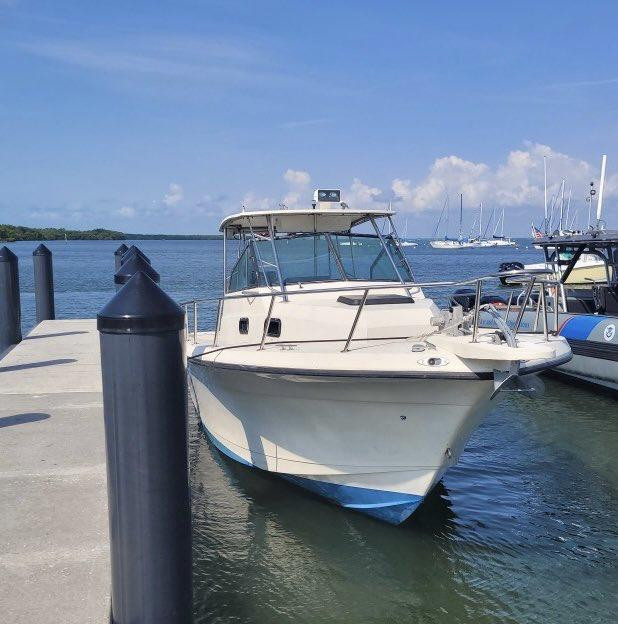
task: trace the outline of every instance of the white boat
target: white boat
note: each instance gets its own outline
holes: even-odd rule
[[[536,270],[558,279],[557,287],[549,287],[547,295],[550,313],[547,326],[569,341],[573,354],[572,360],[556,368],[553,372],[573,380],[578,380],[618,392],[618,231],[604,229],[601,217],[606,163],[606,156],[602,156],[601,179],[598,199],[596,224],[586,232],[567,233],[559,232],[551,236],[534,237],[545,256],[545,262],[539,264]],[[539,331],[539,314],[535,305],[523,306],[520,326],[526,331]],[[512,325],[515,318],[505,312],[505,322]],[[483,316],[483,323],[495,326],[495,320]],[[513,308],[513,314],[519,316],[519,310]],[[522,272],[531,270],[527,266]]]
[[[405,247],[417,247],[418,243],[409,239],[408,236],[408,218],[406,218],[405,223],[404,231],[403,235],[400,240],[400,246]]]
[[[430,241],[430,246],[436,249],[468,249],[473,248],[476,246],[470,242],[465,240],[453,239],[446,238],[442,239],[434,240]]]
[[[504,236],[504,219],[505,211],[503,207],[501,218],[496,221],[493,232],[492,237],[488,239],[487,231],[493,219],[494,211],[492,211],[484,232],[482,229],[482,221],[483,205],[481,201],[479,215],[479,229],[478,236],[474,238],[470,237],[468,239],[471,247],[478,248],[486,248],[507,247],[516,246],[516,242],[509,238]],[[499,224],[501,227],[501,234],[496,234]]]
[[[429,243],[432,248],[444,250],[456,250],[474,248],[476,245],[468,239],[464,239],[462,234],[463,218],[463,195],[460,193],[459,228],[459,233],[456,239],[448,237],[448,228],[449,212],[448,195],[445,200],[439,220],[434,231],[434,238],[437,233],[443,218],[445,215],[445,236],[441,239],[430,240]]]
[[[193,340],[188,343],[190,388],[205,430],[216,449],[240,463],[277,474],[344,507],[395,524],[405,521],[458,458],[468,439],[503,388],[527,385],[525,376],[569,360],[571,352],[563,338],[515,335],[505,324],[503,332],[475,329],[480,312],[461,316],[461,308],[441,311],[424,292],[433,285],[415,283],[411,268],[397,240],[390,209],[353,209],[340,201],[340,191],[318,191],[312,209],[247,211],[229,216],[220,224],[224,237],[224,294],[220,300],[215,332],[197,332],[197,302],[185,302],[186,309],[194,311]],[[235,243],[238,247],[231,272],[227,268],[228,248]],[[379,223],[388,220],[391,234],[383,235]]]

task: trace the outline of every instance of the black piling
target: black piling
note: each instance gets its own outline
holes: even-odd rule
[[[126,262],[132,257],[136,255],[139,256],[149,264],[151,264],[151,261],[137,246],[133,245],[121,256],[121,264],[124,264]]]
[[[22,340],[21,329],[21,315],[18,268],[18,257],[4,245],[0,250],[0,355],[11,346],[17,344]]]
[[[36,322],[39,323],[44,320],[55,319],[54,289],[53,274],[52,253],[44,244],[40,244],[33,252],[34,276],[34,283],[36,314]]]
[[[113,624],[189,624],[192,618],[192,567],[191,528],[187,440],[187,391],[184,354],[184,314],[180,307],[141,270],[115,296],[98,315],[97,322],[100,337],[107,461],[107,478],[110,532]]]
[[[133,255],[125,262],[121,266],[114,276],[114,281],[116,286],[116,290],[118,290],[128,282],[137,272],[142,271],[152,280],[158,284],[160,281],[160,274],[144,259],[137,255]]]
[[[121,265],[121,261],[122,257],[128,250],[127,244],[122,243],[116,250],[114,253],[115,267],[115,271],[118,271]]]

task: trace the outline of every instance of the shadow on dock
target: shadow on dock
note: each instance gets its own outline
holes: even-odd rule
[[[22,340],[31,340],[44,338],[48,338],[60,336],[76,335],[81,334],[87,334],[87,331],[70,331],[66,332],[62,332],[46,334],[32,335],[27,336]]]
[[[60,364],[64,364],[77,362],[77,360],[72,358],[65,358],[59,359],[49,360],[9,366],[0,367],[0,373],[22,370],[50,366],[54,366]]]
[[[45,420],[51,417],[49,413],[40,413],[33,412],[29,413],[14,414],[10,416],[0,417],[0,428],[7,427],[35,422]]]

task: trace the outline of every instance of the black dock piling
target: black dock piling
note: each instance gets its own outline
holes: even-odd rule
[[[149,264],[151,264],[151,261],[137,246],[133,245],[121,256],[121,265],[127,262],[131,257],[135,255],[139,256]]]
[[[44,320],[55,319],[54,289],[53,274],[52,253],[44,244],[40,244],[33,252],[35,301],[36,309],[36,322],[39,323]]]
[[[192,565],[190,499],[188,475],[187,424],[187,389],[184,354],[184,314],[181,308],[143,272],[139,271],[98,314],[97,321],[100,338],[106,444],[112,587],[112,624],[189,624],[192,620]]]
[[[118,290],[132,278],[137,272],[142,271],[152,280],[158,284],[160,281],[160,275],[145,259],[135,253],[124,262],[114,276],[114,281],[116,285],[116,290]]]
[[[18,257],[4,245],[0,250],[0,355],[11,346],[17,344],[22,341],[21,328],[21,315],[18,268]]]
[[[121,265],[121,261],[122,257],[128,250],[127,244],[122,243],[116,250],[114,253],[115,267],[115,271],[118,271]]]

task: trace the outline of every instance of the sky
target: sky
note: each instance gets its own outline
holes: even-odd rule
[[[522,236],[543,219],[543,160],[547,162],[550,203],[565,177],[565,198],[571,193],[570,218],[586,227],[589,181],[598,181],[602,153],[608,156],[604,214],[608,227],[618,226],[618,2],[526,2],[272,1],[79,2],[19,0],[0,0],[0,223],[73,228],[105,227],[132,233],[215,233],[223,216],[245,209],[309,206],[314,187],[339,188],[349,207],[393,206],[411,236],[431,236],[445,201],[455,210],[462,192],[467,228],[483,202],[485,215],[505,211],[505,233]]]

